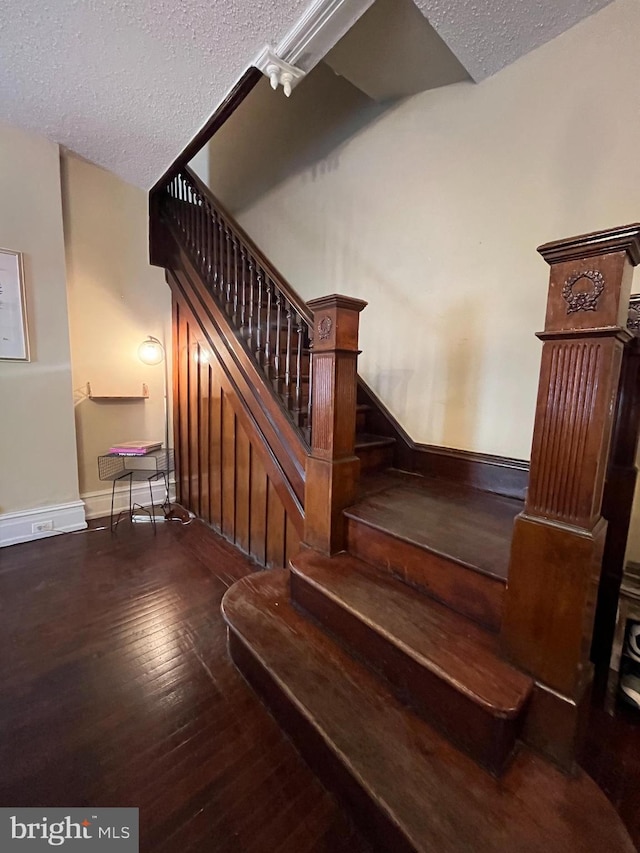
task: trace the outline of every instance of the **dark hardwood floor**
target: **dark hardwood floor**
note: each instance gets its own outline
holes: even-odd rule
[[[610,671],[608,680],[602,675],[596,680],[587,731],[580,761],[581,765],[599,785],[616,808],[627,828],[636,846],[640,851],[640,712],[620,701],[617,692],[617,675]]]
[[[315,851],[366,851],[366,846],[229,661],[219,601],[229,585],[256,567],[199,521],[185,527],[175,522],[159,526],[156,537],[149,526],[120,525],[115,536],[101,530],[4,548],[0,553],[0,806],[139,806],[142,850],[155,853]]]

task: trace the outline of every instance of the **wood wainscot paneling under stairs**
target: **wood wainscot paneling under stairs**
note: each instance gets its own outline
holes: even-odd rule
[[[335,295],[305,305],[195,175],[181,166],[156,190],[152,253],[166,267],[174,298],[175,401],[179,491],[182,502],[271,571],[244,578],[230,588],[223,601],[231,656],[327,786],[335,792],[376,849],[395,851],[632,851],[635,847],[605,793],[576,764],[592,669],[589,659],[597,587],[607,526],[602,514],[606,471],[611,473],[624,405],[615,408],[632,335],[626,328],[631,269],[640,259],[639,225],[551,244],[540,249],[552,268],[529,490],[525,463],[418,446],[407,437],[356,375],[359,315],[365,303]],[[625,535],[622,513],[617,535]]]

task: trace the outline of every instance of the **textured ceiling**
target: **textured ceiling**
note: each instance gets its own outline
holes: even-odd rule
[[[3,0],[0,15],[0,120],[44,135],[139,186],[150,187],[201,127],[265,43],[277,43],[309,5],[307,0],[176,0]],[[417,0],[417,5],[473,78],[480,81],[606,4],[609,0]]]
[[[583,19],[609,4],[612,0],[415,0],[416,4],[475,81],[479,81],[497,72],[515,60],[559,35]]]
[[[2,0],[0,14],[0,120],[42,134],[142,187],[150,187],[204,123],[266,42],[277,42],[300,16],[308,0],[162,0]]]

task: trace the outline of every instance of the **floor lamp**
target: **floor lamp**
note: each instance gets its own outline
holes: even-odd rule
[[[165,507],[168,508],[170,504],[169,497],[169,476],[171,468],[171,463],[169,441],[169,419],[168,396],[168,367],[165,346],[160,340],[152,336],[148,336],[138,347],[138,358],[145,364],[151,366],[156,366],[163,362],[164,364],[164,421],[165,425],[164,446],[166,461],[166,492]]]

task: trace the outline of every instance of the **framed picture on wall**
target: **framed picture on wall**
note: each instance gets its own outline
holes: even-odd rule
[[[22,253],[8,250],[0,249],[0,360],[30,361]]]

